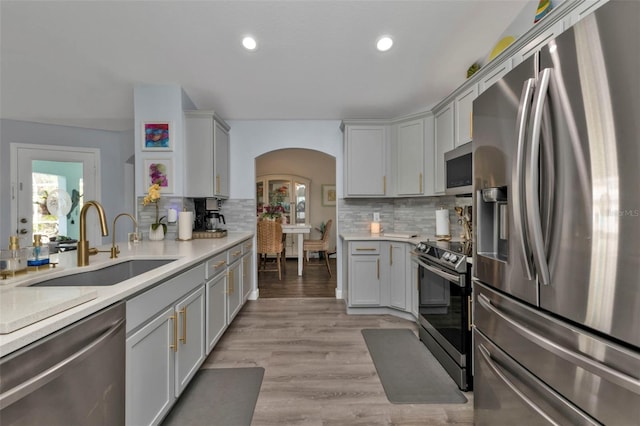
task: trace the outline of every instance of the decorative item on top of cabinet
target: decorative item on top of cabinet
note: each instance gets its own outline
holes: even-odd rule
[[[345,197],[383,197],[387,195],[388,126],[387,124],[352,124],[344,123],[344,139],[345,159],[344,163]]]
[[[229,198],[229,126],[218,116],[212,111],[185,111],[185,166],[189,173],[185,173],[185,196],[202,198],[206,197]]]

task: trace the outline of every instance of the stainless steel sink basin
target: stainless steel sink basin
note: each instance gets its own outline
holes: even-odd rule
[[[131,260],[104,267],[96,270],[78,273],[46,280],[34,284],[30,287],[72,286],[111,286],[174,261],[177,259],[146,259],[144,260]]]

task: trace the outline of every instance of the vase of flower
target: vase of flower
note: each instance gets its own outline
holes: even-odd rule
[[[154,241],[163,240],[167,230],[167,225],[162,222],[167,216],[159,217],[159,211],[158,202],[160,199],[160,186],[157,182],[149,188],[148,193],[143,200],[143,205],[145,206],[151,203],[155,204],[155,221],[150,225],[149,234],[149,239]]]
[[[149,240],[154,241],[158,241],[163,240],[165,235],[164,230],[162,226],[159,226],[154,229],[152,224],[149,229]]]

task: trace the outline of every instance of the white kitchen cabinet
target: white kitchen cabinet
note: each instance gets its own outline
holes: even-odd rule
[[[175,396],[178,397],[193,377],[204,360],[206,352],[205,343],[205,288],[202,286],[182,300],[176,305],[175,310],[178,316],[178,332],[176,356],[176,383]]]
[[[253,281],[253,270],[254,272],[253,263],[253,241],[248,241],[243,244],[242,269],[242,299],[243,303],[247,301],[250,295],[252,289]]]
[[[435,165],[434,170],[435,174],[434,179],[436,193],[444,193],[445,189],[445,165],[444,154],[454,148],[454,103],[450,102],[434,114],[435,121],[434,125],[435,143]]]
[[[575,24],[586,16],[592,13],[597,9],[609,0],[582,0],[576,8],[571,11],[564,19],[564,28],[566,29]]]
[[[423,195],[425,186],[425,119],[419,119],[397,124],[397,137],[393,144],[395,162],[394,166],[396,179],[395,186],[397,196]]]
[[[185,186],[184,191],[186,197],[204,197],[229,198],[229,126],[212,111],[199,111],[185,111]]]
[[[205,356],[204,309],[204,285],[205,271],[202,263],[127,301],[126,378],[126,423],[130,425],[140,425],[155,424],[165,415],[203,361]]]
[[[175,353],[171,347],[174,343],[174,323],[176,319],[174,307],[169,307],[155,316],[142,328],[126,340],[126,425],[142,425],[157,424],[169,410],[175,397]]]
[[[543,46],[563,32],[565,28],[562,19],[536,36],[530,41],[523,46],[520,50],[513,55],[512,62],[513,67],[517,66],[527,58],[531,56]]]
[[[345,197],[384,197],[387,193],[388,126],[384,124],[374,124],[364,125],[346,124],[344,130],[344,139],[345,157],[344,161]]]
[[[355,241],[349,243],[349,262],[348,266],[349,298],[349,306],[379,306],[381,301],[380,257],[380,243],[369,241]]]
[[[240,310],[243,304],[242,281],[242,264],[241,260],[242,254],[242,245],[240,244],[228,250],[227,266],[227,323],[230,324]]]
[[[502,62],[498,64],[487,73],[483,74],[478,84],[479,90],[479,94],[483,92],[492,85],[499,80],[505,75],[512,69],[512,58],[508,58]]]
[[[477,98],[478,94],[478,88],[477,84],[474,84],[459,93],[455,98],[455,140],[454,147],[457,147],[472,141],[472,106],[473,100]]]
[[[207,354],[211,351],[224,332],[227,326],[227,302],[226,293],[227,285],[226,260],[224,263],[225,267],[223,271],[206,283],[206,334]]]
[[[389,242],[385,244],[389,254],[388,264],[386,267],[389,272],[383,275],[388,277],[389,301],[389,306],[401,310],[408,310],[407,297],[408,297],[406,251],[407,243]]]

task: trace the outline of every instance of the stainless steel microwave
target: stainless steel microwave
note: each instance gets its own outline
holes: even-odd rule
[[[472,154],[472,141],[445,153],[444,155],[445,161],[445,193],[451,195],[472,194],[473,167]]]

